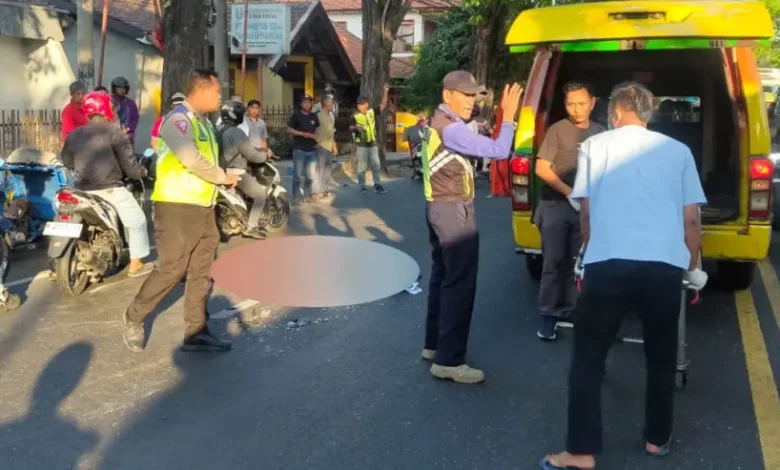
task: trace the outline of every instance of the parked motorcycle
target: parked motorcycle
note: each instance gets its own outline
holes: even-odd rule
[[[263,216],[260,221],[260,228],[269,233],[276,233],[285,230],[289,221],[290,207],[286,189],[281,184],[281,176],[274,165],[267,161],[259,164],[250,164],[249,172],[241,177],[252,177],[269,190]],[[216,206],[218,226],[224,237],[228,237],[242,234],[250,228],[248,224],[249,211],[254,201],[241,192],[239,188],[233,189],[219,187]]]
[[[43,234],[50,237],[48,256],[56,275],[57,281],[63,290],[70,295],[78,295],[84,292],[89,285],[97,283],[106,277],[121,272],[130,262],[128,238],[117,212],[112,205],[98,196],[73,188],[62,188],[56,194],[57,214],[55,220],[46,224]],[[143,209],[145,200],[145,185],[143,181],[128,181],[125,186],[139,202]],[[147,169],[152,161],[147,155],[139,158],[139,163]]]

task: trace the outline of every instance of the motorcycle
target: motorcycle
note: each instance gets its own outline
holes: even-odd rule
[[[268,161],[258,164],[250,164],[249,171],[244,177],[252,177],[269,190],[264,210],[264,214],[259,223],[259,227],[269,233],[276,233],[286,230],[289,221],[290,207],[286,189],[281,185],[281,177],[275,166]],[[219,186],[216,206],[218,226],[223,236],[223,240],[232,236],[242,234],[249,229],[248,223],[249,211],[254,201],[241,192],[239,188],[233,189]]]
[[[111,204],[96,195],[70,187],[59,189],[56,195],[57,215],[53,221],[46,224],[44,235],[50,237],[48,252],[49,260],[61,288],[67,293],[74,296],[83,293],[89,285],[98,283],[106,277],[121,272],[130,262],[128,238],[117,212]],[[144,195],[146,189],[143,180],[126,182],[125,186],[133,195],[143,210],[145,201]],[[152,158],[146,154],[139,159],[139,164],[148,169]]]

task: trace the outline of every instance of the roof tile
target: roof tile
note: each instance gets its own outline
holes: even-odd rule
[[[362,75],[362,41],[357,37],[348,31],[343,23],[333,23],[343,46],[358,75]],[[414,63],[413,59],[392,58],[390,62],[390,78],[408,78],[414,75]]]

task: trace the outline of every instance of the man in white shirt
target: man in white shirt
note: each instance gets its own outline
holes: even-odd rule
[[[645,452],[659,457],[668,453],[672,429],[674,386],[678,332],[677,326],[684,277],[699,289],[706,285],[706,274],[697,269],[702,233],[700,206],[706,203],[693,155],[687,146],[662,134],[646,129],[653,110],[653,94],[639,83],[624,83],[614,88],[609,105],[609,118],[613,130],[592,137],[581,144],[577,173],[571,197],[580,202],[580,223],[585,245],[583,291],[575,317],[574,349],[569,381],[568,433],[565,453],[546,456],[541,463],[542,469],[595,468],[595,455],[602,451],[601,406],[601,383],[606,355],[617,334],[623,314],[627,311],[637,311],[642,322],[647,368],[645,419]]]

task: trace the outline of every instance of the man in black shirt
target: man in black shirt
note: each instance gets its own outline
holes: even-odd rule
[[[307,94],[303,98],[300,108],[294,111],[289,119],[287,128],[289,133],[293,138],[293,160],[294,166],[293,191],[293,206],[301,205],[301,179],[305,179],[302,192],[305,201],[310,203],[312,186],[317,160],[317,142],[316,131],[319,126],[319,120],[316,114],[312,113],[313,97]]]
[[[542,317],[542,324],[536,335],[542,340],[551,341],[556,339],[557,322],[569,317],[575,306],[577,294],[574,276],[574,263],[582,244],[577,202],[569,199],[577,170],[577,161],[580,144],[588,138],[606,130],[603,126],[589,120],[596,101],[589,85],[570,81],[564,87],[565,103],[568,117],[549,127],[538,153],[534,172],[545,184],[541,189],[541,199],[535,211],[534,222],[540,230],[542,238],[543,264],[540,286],[539,306]]]

